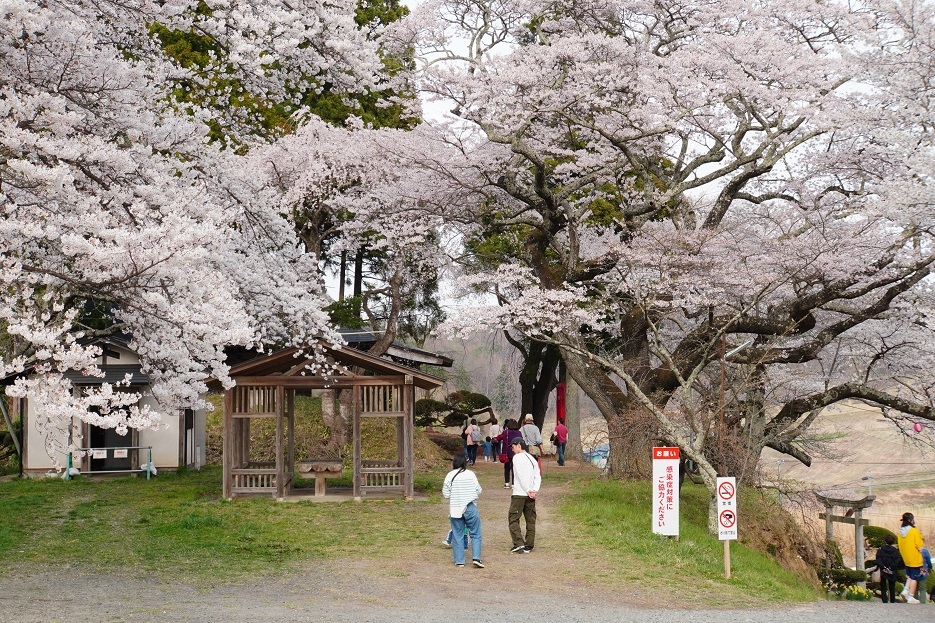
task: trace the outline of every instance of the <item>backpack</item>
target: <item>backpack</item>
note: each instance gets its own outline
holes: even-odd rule
[[[471,438],[473,442],[479,443],[483,441],[483,432],[479,427],[475,425],[471,433]]]

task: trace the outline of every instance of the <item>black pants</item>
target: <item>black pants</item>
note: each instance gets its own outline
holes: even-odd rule
[[[881,574],[881,591],[883,603],[896,603],[896,594],[895,589],[896,579],[894,575]]]

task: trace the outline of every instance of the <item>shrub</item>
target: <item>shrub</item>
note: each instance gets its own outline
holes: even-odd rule
[[[836,593],[840,595],[846,588],[867,580],[867,573],[863,570],[856,570],[841,568],[834,568],[829,570],[825,569],[821,569],[818,574],[823,586],[830,592]]]
[[[884,539],[886,535],[892,535],[895,539],[896,537],[895,533],[885,528],[877,526],[865,526],[863,532],[864,535],[870,547],[877,548],[882,547],[885,543]]]
[[[443,415],[449,412],[449,408],[446,403],[436,400],[428,398],[424,398],[416,401],[415,406],[415,424],[418,426],[435,426],[440,422]]]

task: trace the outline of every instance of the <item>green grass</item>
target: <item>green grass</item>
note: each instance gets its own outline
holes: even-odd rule
[[[820,594],[800,578],[778,566],[772,559],[735,541],[730,544],[731,580],[724,580],[724,544],[707,533],[707,493],[704,487],[685,483],[680,494],[680,538],[676,539],[653,534],[650,527],[651,485],[648,481],[638,482],[603,481],[581,482],[575,494],[565,499],[561,510],[571,523],[577,525],[576,547],[588,549],[598,546],[605,559],[614,561],[613,566],[598,565],[595,574],[605,573],[622,574],[628,580],[659,586],[661,591],[697,594],[702,604],[728,606],[749,603],[749,595],[755,595],[761,603],[781,604],[816,600]]]
[[[378,558],[402,555],[403,548],[434,543],[438,527],[428,504],[394,501],[387,503],[279,503],[266,496],[227,502],[220,497],[221,470],[214,467],[178,475],[166,474],[150,481],[133,478],[93,481],[78,479],[70,482],[23,480],[0,484],[0,560],[7,569],[18,560],[40,564],[78,564],[92,568],[123,568],[181,577],[198,583],[234,580],[248,573],[270,573],[293,568],[299,563],[316,559],[346,557]],[[436,478],[421,478],[423,484],[435,486]]]

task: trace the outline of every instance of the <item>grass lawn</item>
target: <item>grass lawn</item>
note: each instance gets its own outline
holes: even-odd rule
[[[771,604],[810,601],[822,597],[821,593],[793,573],[786,571],[768,556],[734,541],[730,543],[731,580],[724,580],[724,544],[707,533],[707,492],[704,487],[686,482],[680,493],[680,539],[652,534],[650,526],[651,483],[647,481],[611,481],[591,480],[580,484],[575,494],[564,499],[561,510],[566,522],[578,526],[575,534],[576,546],[584,551],[599,550],[602,558],[614,563],[594,565],[592,575],[599,577],[613,575],[633,582],[658,586],[664,593],[675,592],[684,597],[686,593],[698,593],[698,605],[713,606],[745,605],[748,596],[756,596],[758,603]]]
[[[236,579],[246,573],[268,573],[291,570],[299,562],[322,558],[355,557],[376,558],[399,555],[402,545],[417,546],[434,542],[438,528],[428,504],[398,501],[357,503],[279,503],[266,496],[228,502],[221,498],[221,468],[209,467],[197,472],[161,475],[150,481],[130,477],[98,481],[20,480],[0,484],[0,560],[7,569],[19,561],[80,565],[92,568],[116,567],[208,583]],[[441,487],[430,477],[417,484],[437,489]]]

